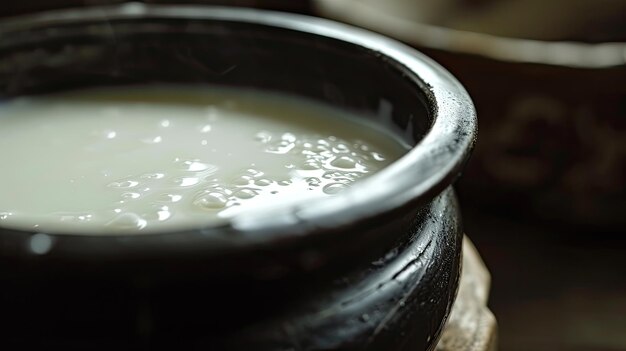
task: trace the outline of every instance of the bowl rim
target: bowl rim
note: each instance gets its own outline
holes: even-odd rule
[[[168,254],[199,250],[206,254],[237,251],[243,248],[260,248],[297,241],[303,237],[314,237],[321,233],[380,216],[402,207],[423,204],[432,199],[455,180],[468,158],[475,142],[477,129],[476,113],[468,93],[452,75],[432,60],[406,45],[378,34],[325,19],[265,10],[198,5],[150,5],[138,3],[129,3],[124,5],[57,10],[10,18],[0,22],[0,40],[13,32],[52,25],[122,19],[127,20],[154,19],[185,19],[232,22],[242,22],[306,33],[356,45],[375,53],[381,60],[398,68],[407,79],[425,94],[432,120],[431,127],[423,137],[406,155],[371,177],[359,182],[359,188],[368,188],[367,192],[346,190],[341,195],[282,207],[267,213],[260,211],[233,218],[226,224],[180,231],[149,232],[144,234],[96,235],[47,234],[51,244],[45,254],[56,249],[66,255],[83,258],[112,257],[132,257],[138,254]],[[43,233],[12,231],[30,236]]]
[[[547,65],[583,69],[597,69],[626,66],[626,42],[614,41],[591,43],[575,41],[557,40],[553,41],[507,37],[478,32],[452,29],[447,27],[416,22],[403,18],[396,17],[358,0],[343,1],[315,0],[316,10],[322,15],[354,25],[361,26],[386,34],[421,48],[438,50],[481,57],[503,62]]]

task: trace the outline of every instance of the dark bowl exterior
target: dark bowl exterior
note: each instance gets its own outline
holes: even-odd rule
[[[141,235],[76,235],[28,232],[0,228],[0,276],[2,287],[3,322],[9,345],[36,346],[55,344],[69,349],[102,344],[102,348],[170,348],[178,346],[230,350],[387,350],[432,349],[452,305],[458,284],[462,230],[458,208],[451,186],[467,159],[475,138],[476,116],[467,93],[452,76],[425,57],[403,45],[380,36],[324,20],[255,10],[202,7],[165,7],[131,4],[119,7],[64,11],[8,20],[0,24],[0,99],[94,86],[161,83],[208,84],[279,92],[308,98],[357,113],[416,146],[398,162],[361,183],[358,189],[329,199],[257,213],[219,226]],[[44,253],[31,249],[31,239],[43,235],[51,242]]]
[[[53,345],[69,349],[142,349],[283,350],[293,348],[304,350],[430,350],[434,348],[456,295],[460,271],[462,233],[459,210],[453,193],[449,188],[429,204],[399,219],[393,227],[378,228],[397,240],[381,254],[364,261],[345,257],[351,263],[349,269],[312,273],[286,279],[205,278],[196,266],[206,265],[202,257],[194,257],[195,265],[190,267],[178,260],[166,259],[161,262],[133,262],[115,265],[106,262],[51,264],[43,259],[32,258],[25,262],[3,262],[2,277],[3,295],[0,301],[2,305],[3,344],[8,348],[35,348]]]

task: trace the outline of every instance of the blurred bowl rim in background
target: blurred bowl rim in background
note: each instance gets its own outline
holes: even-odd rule
[[[549,41],[515,38],[453,29],[435,25],[426,24],[395,16],[363,3],[358,0],[314,0],[315,10],[323,16],[380,32],[417,46],[463,54],[475,55],[506,62],[529,63],[587,69],[609,68],[626,64],[626,42],[611,42],[589,43],[574,41]]]

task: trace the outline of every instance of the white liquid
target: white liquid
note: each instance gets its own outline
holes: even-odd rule
[[[333,195],[360,179],[379,170],[401,156],[406,150],[399,142],[333,110],[295,99],[248,92],[163,87],[138,89],[114,89],[14,100],[0,105],[0,149],[3,155],[0,176],[0,226],[47,232],[94,233],[122,233],[160,230],[174,227],[187,228],[213,224],[253,209],[312,195]]]

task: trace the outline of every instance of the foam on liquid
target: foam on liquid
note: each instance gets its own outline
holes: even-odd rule
[[[0,106],[0,149],[3,155],[0,176],[0,226],[27,230],[82,233],[123,233],[165,229],[174,227],[189,228],[220,222],[249,210],[316,195],[334,195],[358,180],[379,170],[401,156],[407,150],[397,140],[334,110],[305,101],[281,96],[238,91],[163,87],[97,90],[12,100]]]

